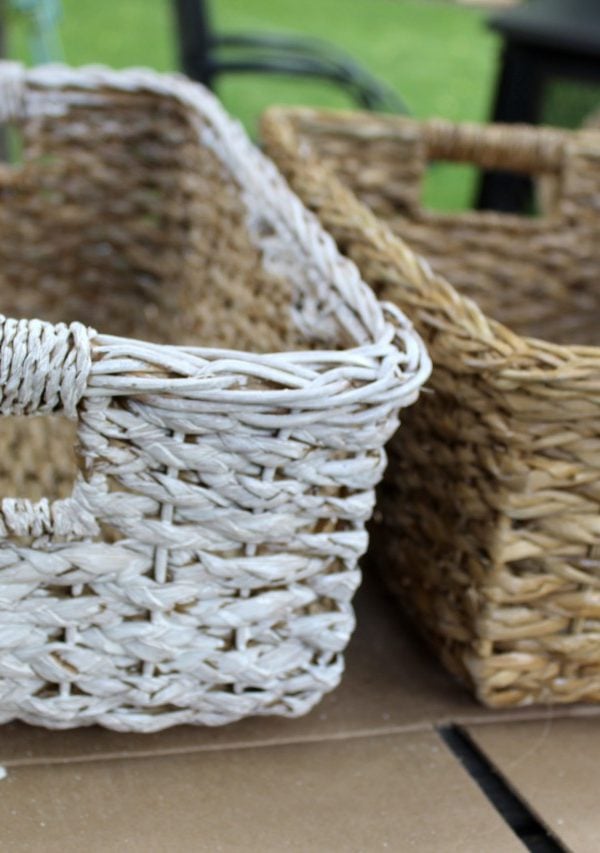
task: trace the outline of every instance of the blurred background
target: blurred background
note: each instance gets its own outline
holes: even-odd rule
[[[522,5],[512,0],[457,2],[444,0],[207,0],[202,5],[204,27],[212,34],[258,34],[263,42],[276,33],[325,40],[316,53],[330,64],[342,50],[347,61],[393,96],[387,108],[406,111],[417,117],[439,116],[454,120],[484,121],[492,116],[507,35],[495,18],[533,9],[542,25],[559,11],[585,34],[591,26],[581,19],[584,6],[598,28],[599,0],[532,0]],[[102,63],[117,67],[148,66],[162,71],[180,69],[182,46],[189,51],[205,34],[198,33],[193,3],[166,0],[3,0],[4,54],[31,63],[51,59],[73,64]],[[341,85],[300,75],[243,72],[214,76],[212,84],[230,112],[239,117],[253,135],[261,109],[272,103],[297,103],[344,108],[358,103]],[[558,62],[556,76],[547,83],[536,121],[575,128],[595,109],[600,97],[598,85],[586,75],[563,74]],[[470,167],[452,163],[430,171],[424,202],[440,210],[461,209],[472,202],[476,177]],[[310,62],[285,45],[277,52],[260,50],[259,62]],[[554,28],[564,33],[565,27],[558,22]],[[240,63],[237,52],[230,61]]]

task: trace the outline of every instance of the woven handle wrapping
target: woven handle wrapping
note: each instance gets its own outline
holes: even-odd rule
[[[455,124],[441,120],[432,120],[421,123],[425,161],[440,160],[469,163],[487,169],[499,169],[535,175],[545,173],[558,174],[563,167],[566,137],[564,133],[556,129],[509,125],[498,125]]]
[[[70,418],[76,418],[78,404],[85,390],[91,365],[90,344],[91,331],[77,321],[67,325],[62,323],[54,324],[37,320],[16,320],[0,316],[0,412],[4,415],[25,415],[61,413]]]
[[[86,389],[91,367],[90,339],[93,332],[80,323],[54,324],[37,320],[17,320],[0,316],[0,414],[5,416],[59,414],[73,419],[77,418],[77,407]],[[94,535],[97,531],[96,523],[79,495],[74,493],[69,498],[50,501],[45,499],[35,502],[25,498],[3,497],[0,503],[0,536],[39,536],[49,534],[67,537],[71,539]]]

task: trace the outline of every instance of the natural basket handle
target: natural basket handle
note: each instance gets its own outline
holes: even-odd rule
[[[563,167],[567,137],[564,132],[551,128],[537,128],[521,125],[497,125],[458,124],[436,119],[421,123],[427,161],[440,160],[470,163],[486,169],[498,169],[533,174],[560,172]]]
[[[381,116],[365,113],[348,113],[300,108],[270,108],[266,118],[267,123],[279,123],[287,126],[296,139],[296,145],[314,142],[316,153],[327,153],[327,140],[337,149],[335,156],[341,161],[346,145],[349,152],[355,152],[361,144],[367,146],[381,142],[385,144],[388,152],[391,145],[397,153],[393,168],[396,172],[396,183],[402,184],[404,201],[418,205],[422,194],[420,189],[428,164],[432,161],[447,161],[468,163],[483,169],[499,169],[533,175],[549,174],[557,175],[562,172],[568,153],[568,133],[554,128],[529,127],[524,125],[497,125],[457,124],[439,119],[420,121],[404,117]]]
[[[5,415],[27,415],[59,413],[73,419],[77,417],[77,407],[86,388],[91,365],[90,339],[94,332],[78,322],[54,324],[38,320],[11,319],[0,316],[0,414]]]

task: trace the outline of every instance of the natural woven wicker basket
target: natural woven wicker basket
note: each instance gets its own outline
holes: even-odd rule
[[[14,317],[43,316],[43,321],[0,318],[0,404],[1,424],[0,484],[5,495],[0,504],[0,722],[15,718],[59,728],[96,722],[120,730],[148,731],[183,722],[218,724],[252,714],[300,715],[337,684],[343,668],[342,653],[354,625],[351,597],[360,579],[356,561],[366,548],[365,526],[385,461],[384,442],[396,429],[398,408],[413,401],[429,367],[421,341],[397,309],[382,305],[281,178],[207,92],[187,81],[150,72],[49,67],[28,71],[10,63],[0,66],[0,117],[19,126],[24,163],[0,169],[0,268],[2,309]],[[95,334],[88,323],[115,335]]]
[[[390,451],[390,465],[380,493],[380,523],[374,527],[373,556],[417,623],[427,632],[448,667],[473,685],[480,699],[494,707],[544,702],[600,701],[600,202],[600,136],[520,127],[480,127],[367,115],[274,109],[264,118],[263,131],[268,150],[305,203],[314,210],[377,293],[405,310],[425,339],[434,364],[430,393],[403,420],[403,428]],[[451,160],[534,174],[545,187],[543,214],[537,218],[482,212],[443,214],[421,209],[421,183],[430,160]],[[431,267],[408,248],[403,239],[431,262]]]

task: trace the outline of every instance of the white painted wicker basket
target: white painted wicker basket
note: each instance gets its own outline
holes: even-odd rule
[[[0,328],[0,411],[5,417],[0,427],[0,484],[5,494],[0,509],[0,722],[16,719],[58,728],[97,723],[118,730],[152,731],[178,723],[221,724],[252,714],[299,715],[340,681],[344,650],[354,625],[351,600],[360,578],[357,561],[367,546],[365,527],[385,461],[383,446],[397,426],[398,409],[414,401],[430,365],[420,340],[398,310],[379,303],[335,245],[210,94],[185,79],[138,70],[74,69],[52,66],[29,70],[8,63],[0,66],[0,110],[22,132],[23,164],[0,172],[0,280],[3,312],[17,317],[43,316],[45,321],[1,319]],[[78,447],[77,465],[69,469],[72,446]],[[95,333],[89,323],[120,336]]]

